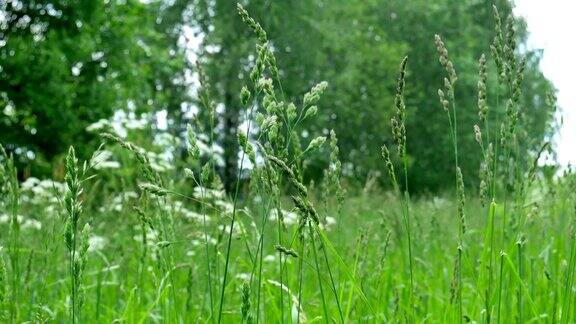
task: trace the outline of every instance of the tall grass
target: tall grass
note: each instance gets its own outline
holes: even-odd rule
[[[239,171],[231,197],[224,194],[217,170],[218,157],[213,144],[217,126],[209,82],[199,69],[201,85],[199,96],[203,108],[211,115],[207,128],[192,121],[182,136],[186,142],[185,167],[168,171],[158,166],[142,139],[121,136],[110,129],[102,133],[103,144],[122,162],[122,168],[98,171],[92,160],[80,165],[72,147],[65,159],[64,183],[51,182],[52,188],[43,192],[40,183],[20,182],[13,158],[2,148],[0,156],[0,321],[5,322],[252,323],[445,322],[573,322],[576,318],[573,291],[576,266],[575,203],[576,176],[572,170],[553,178],[544,177],[538,162],[550,145],[546,142],[538,152],[529,152],[531,163],[519,163],[520,150],[516,130],[522,121],[520,97],[524,60],[518,59],[513,18],[509,18],[504,31],[500,16],[495,10],[495,37],[490,56],[481,54],[478,64],[478,122],[472,130],[463,130],[459,118],[462,108],[456,102],[457,73],[441,36],[434,39],[445,74],[444,83],[438,93],[454,155],[454,191],[434,197],[410,197],[408,183],[411,159],[408,117],[412,112],[405,89],[413,83],[407,57],[400,61],[389,142],[382,146],[383,167],[392,185],[390,192],[368,185],[364,190],[346,186],[341,179],[347,168],[341,164],[336,132],[328,131],[310,138],[301,136],[306,121],[316,117],[330,83],[319,82],[293,102],[283,94],[281,67],[267,34],[240,4],[237,12],[255,35],[256,45],[249,77],[238,95],[247,127],[238,131]],[[478,191],[466,186],[470,176],[461,170],[458,152],[463,131],[473,131],[482,161]],[[324,153],[329,164],[319,188],[305,180],[307,161]],[[489,93],[485,85],[494,77],[499,85],[495,94]]]

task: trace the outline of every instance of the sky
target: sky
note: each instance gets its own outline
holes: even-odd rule
[[[576,12],[576,0],[515,0],[515,14],[526,19],[529,33],[528,46],[544,50],[540,67],[546,77],[551,80],[557,89],[558,106],[561,110],[559,116],[564,121],[561,128],[555,139],[559,163],[564,166],[570,165],[576,165],[576,61],[576,45],[573,40],[576,29],[576,20],[574,16]]]

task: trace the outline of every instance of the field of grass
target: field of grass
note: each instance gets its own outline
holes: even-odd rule
[[[544,177],[537,163],[542,152],[535,152],[528,166],[513,161],[518,149],[514,136],[523,63],[505,51],[512,44],[495,43],[496,66],[502,67],[500,100],[508,113],[499,138],[490,140],[490,111],[485,102],[486,58],[479,59],[477,150],[484,158],[480,189],[470,188],[458,165],[457,112],[457,76],[441,37],[435,38],[441,63],[446,69],[446,80],[440,92],[439,113],[446,113],[446,131],[453,135],[454,157],[454,189],[441,195],[409,196],[408,184],[410,135],[405,130],[404,75],[410,64],[406,58],[400,63],[392,128],[394,147],[382,147],[382,176],[387,178],[390,190],[380,189],[374,177],[361,188],[344,185],[336,135],[315,138],[304,146],[296,135],[305,118],[313,118],[326,83],[317,84],[295,105],[284,103],[275,59],[262,29],[239,5],[239,13],[260,40],[250,81],[239,95],[248,119],[258,125],[258,134],[239,132],[240,170],[250,162],[250,181],[239,175],[235,190],[227,195],[223,190],[212,159],[202,161],[199,136],[189,127],[187,138],[189,168],[164,171],[153,155],[131,140],[104,129],[101,134],[103,144],[89,162],[79,161],[72,147],[63,164],[63,182],[30,178],[20,183],[11,157],[2,150],[0,173],[0,321],[10,323],[34,322],[83,323],[353,323],[357,322],[454,323],[468,322],[487,323],[573,323],[576,319],[574,276],[576,264],[576,176],[569,170],[555,177]],[[323,146],[328,147],[331,163],[321,184],[305,184],[302,174],[308,157]],[[122,162],[123,168],[101,168],[111,155]],[[203,84],[204,108],[211,109],[208,84]]]
[[[279,224],[273,212],[265,213],[266,205],[259,202],[237,211],[221,322],[241,322],[244,309],[254,322],[297,322],[298,315],[303,321],[316,322],[335,322],[458,322],[460,290],[463,320],[508,322],[572,322],[575,317],[573,284],[574,264],[574,180],[555,184],[554,189],[542,189],[537,197],[505,214],[502,203],[494,205],[492,213],[476,200],[469,201],[467,230],[460,245],[458,238],[459,227],[454,199],[437,197],[419,199],[410,204],[412,237],[413,283],[411,289],[407,241],[398,198],[389,193],[368,192],[346,200],[340,213],[320,208],[322,217],[332,214],[321,230],[304,230],[302,243],[298,239],[298,216],[288,212],[284,217],[285,228]],[[206,241],[202,213],[191,211],[188,203],[168,198],[150,198],[143,209],[144,219],[130,206],[144,204],[127,193],[91,210],[83,213],[81,221],[93,224],[86,266],[79,284],[77,322],[217,322],[226,252],[229,216],[208,213],[206,221]],[[25,217],[13,241],[3,234],[1,252],[5,267],[2,274],[3,317],[8,321],[69,322],[71,298],[67,249],[63,239],[64,221],[55,204],[23,205],[20,211]],[[279,242],[279,234],[285,247],[291,246],[298,257],[280,253],[275,247]],[[9,225],[3,217],[2,232],[7,234]],[[35,185],[37,199],[42,187],[52,185]],[[32,222],[32,217],[42,220],[41,226]],[[459,249],[463,252],[461,261],[457,258]]]

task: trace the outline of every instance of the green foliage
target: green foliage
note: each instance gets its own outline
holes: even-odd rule
[[[573,305],[576,264],[576,175],[573,169],[554,175],[554,167],[539,167],[538,160],[551,144],[544,142],[554,105],[552,94],[543,106],[537,94],[550,86],[535,67],[531,52],[521,60],[515,51],[523,30],[510,18],[496,24],[493,56],[477,56],[478,38],[490,43],[493,33],[469,9],[484,9],[485,2],[391,1],[380,7],[374,2],[264,2],[263,6],[229,8],[227,1],[193,1],[191,12],[204,32],[205,52],[201,53],[199,101],[202,105],[197,120],[183,127],[182,111],[170,111],[176,137],[156,132],[149,123],[120,131],[102,121],[90,127],[104,142],[81,167],[72,147],[65,160],[65,183],[29,178],[20,184],[13,156],[0,147],[0,320],[12,322],[161,322],[165,323],[354,322],[573,322],[576,316]],[[176,25],[188,2],[176,1],[169,7],[139,4],[162,13],[158,31]],[[456,196],[409,196],[412,185],[418,190],[452,187]],[[368,178],[362,191],[352,191],[345,200],[342,177]],[[427,38],[436,23],[446,24],[446,31],[468,31],[477,39],[448,35]],[[374,170],[387,172],[395,190],[386,193],[375,185]],[[396,63],[376,69],[385,56],[398,51],[408,51],[411,59],[390,58]],[[224,146],[223,173],[228,196],[217,172],[219,157],[213,142]],[[397,78],[371,79],[401,61]],[[302,32],[302,20],[318,29],[295,38],[280,31]],[[480,199],[470,187],[482,162]],[[312,54],[293,56],[286,46],[292,41]],[[435,110],[424,120],[417,106],[429,101]],[[531,111],[530,101],[543,111],[539,121],[523,116]],[[373,52],[365,44],[385,36],[385,45]],[[368,115],[341,108],[361,103]],[[390,28],[375,29],[383,19],[393,22]],[[542,88],[524,90],[527,78]],[[364,59],[375,53],[380,55],[370,66]],[[326,130],[329,121],[344,134]],[[177,136],[186,137],[186,154]],[[321,191],[316,189],[310,179],[319,179]],[[265,18],[261,20],[252,18],[252,9]],[[382,143],[381,154],[368,154]],[[404,39],[424,36],[422,43]],[[292,19],[274,21],[290,12]],[[312,64],[294,76],[300,65]],[[316,77],[330,75],[329,83]],[[248,36],[240,39],[230,36],[235,33]],[[429,54],[426,62],[417,50]],[[422,159],[431,164],[422,171]],[[510,8],[503,1],[501,13]],[[174,32],[166,37],[174,44]]]
[[[179,109],[185,98],[183,83],[184,63],[181,49],[172,44],[169,36],[156,21],[161,3],[149,3],[130,0],[125,2],[111,1],[89,1],[71,2],[35,1],[9,2],[2,7],[2,16],[6,18],[0,27],[2,42],[0,49],[0,99],[3,109],[0,119],[2,130],[0,138],[8,150],[17,153],[17,160],[27,165],[30,172],[37,175],[50,174],[51,168],[49,163],[66,152],[67,148],[74,143],[90,144],[94,137],[85,130],[88,125],[102,118],[108,118],[118,109],[133,107],[136,112],[165,109],[172,110]],[[95,147],[88,145],[79,147],[79,156],[86,158]]]
[[[314,1],[296,2],[250,2],[248,9],[264,27],[279,65],[279,73],[282,77],[282,95],[287,101],[298,97],[308,88],[304,82],[330,80],[330,88],[322,99],[322,109],[317,110],[318,118],[304,122],[308,133],[296,135],[304,137],[316,134],[328,135],[328,129],[333,128],[338,134],[345,174],[352,179],[360,180],[379,167],[378,146],[370,143],[392,143],[387,122],[394,113],[394,78],[397,58],[405,54],[410,57],[412,72],[406,77],[413,85],[406,95],[408,122],[406,127],[412,138],[408,142],[411,189],[418,191],[435,191],[452,185],[448,176],[454,173],[449,133],[442,131],[445,118],[437,99],[437,89],[442,85],[441,66],[435,61],[434,34],[441,33],[452,53],[455,68],[459,71],[458,89],[455,94],[459,106],[458,133],[462,169],[470,182],[476,183],[479,163],[472,130],[477,114],[476,86],[478,78],[477,61],[483,52],[487,54],[494,35],[491,3],[476,1],[357,1],[335,2]],[[204,45],[215,50],[202,52],[200,57],[210,79],[218,90],[214,99],[224,107],[222,122],[223,131],[217,139],[230,154],[225,168],[234,169],[237,143],[231,139],[236,135],[226,129],[235,129],[243,120],[235,94],[239,92],[241,84],[254,60],[248,53],[251,41],[245,35],[245,29],[238,27],[239,20],[230,13],[232,4],[226,1],[207,2],[193,7],[204,36]],[[553,88],[538,69],[539,52],[529,52],[524,81],[521,118],[526,120],[522,135],[520,152],[535,151],[549,132],[553,111],[543,108],[542,100]],[[494,124],[505,116],[505,102],[491,95],[486,100],[491,110]],[[308,177],[318,179],[321,175],[318,170],[329,161],[317,156],[309,166]],[[490,65],[486,86],[493,95],[497,86],[496,70]],[[527,39],[521,19],[517,24],[516,43],[521,44]],[[504,21],[512,9],[507,1],[496,1]],[[224,171],[224,177],[230,174],[234,171]]]
[[[185,75],[195,70],[213,87],[207,92],[198,94],[199,117],[192,122],[197,131],[213,139],[223,150],[223,166],[217,167],[229,192],[238,170],[238,127],[247,121],[241,110],[250,98],[249,92],[238,95],[253,66],[265,63],[250,53],[254,43],[231,1],[180,0],[169,4],[162,1],[117,3],[107,2],[52,4],[48,2],[9,4],[5,8],[7,20],[2,26],[3,44],[0,48],[2,91],[0,100],[5,108],[0,120],[5,130],[0,138],[32,174],[46,174],[55,158],[60,157],[71,143],[93,143],[93,136],[84,129],[96,120],[109,117],[118,109],[134,107],[136,112],[168,110],[170,133],[181,137],[188,122],[182,107],[192,107],[186,93],[190,88]],[[300,97],[319,80],[330,80],[330,88],[323,97],[321,110],[315,104],[310,106],[303,121],[306,132],[293,135],[302,140],[320,135],[327,136],[331,128],[338,134],[344,175],[360,185],[380,164],[377,143],[392,143],[387,121],[394,115],[394,76],[397,57],[408,54],[414,72],[406,76],[413,85],[406,95],[408,143],[411,189],[417,191],[436,191],[452,184],[445,180],[452,172],[449,134],[442,132],[444,118],[436,94],[443,81],[439,77],[442,66],[434,60],[434,34],[442,34],[459,74],[458,89],[455,94],[460,111],[458,115],[461,167],[470,183],[478,183],[477,168],[481,161],[475,153],[474,136],[470,131],[476,120],[477,61],[483,52],[491,62],[488,46],[495,35],[491,3],[471,0],[455,2],[451,1],[319,1],[276,2],[260,0],[250,2],[246,7],[265,29],[259,37],[269,39],[274,60],[270,75],[272,79],[282,78],[281,100],[290,101]],[[528,52],[527,57],[519,117],[527,122],[517,133],[520,148],[515,154],[517,159],[538,148],[551,131],[553,107],[543,105],[543,98],[554,89],[538,69],[540,52]],[[484,101],[490,109],[494,125],[506,115],[505,102],[495,95],[498,84],[496,67],[488,63],[485,86],[489,94]],[[201,71],[190,66],[184,56],[187,50],[181,41],[183,30],[189,27],[202,42],[196,53]],[[319,179],[329,160],[317,154],[303,172],[307,179]],[[505,35],[511,6],[507,0],[496,1]],[[521,44],[527,39],[523,23],[520,19],[516,23],[515,44]],[[89,150],[79,147],[79,155],[87,159]],[[497,127],[492,127],[491,138],[498,136]],[[502,97],[508,91],[501,85]]]
[[[204,259],[205,241],[211,258],[213,280],[222,273],[226,239],[221,237],[223,224],[229,224],[229,214],[208,211],[208,241],[203,237],[200,207],[188,199],[172,196],[158,204],[155,197],[143,193],[137,198],[127,196],[116,206],[115,198],[135,189],[129,184],[100,199],[105,202],[89,208],[92,197],[85,197],[83,218],[93,220],[93,249],[88,251],[83,278],[84,298],[80,322],[110,322],[121,319],[132,322],[161,321],[168,323],[211,321],[206,263]],[[463,317],[479,322],[487,320],[485,294],[489,286],[487,266],[492,258],[493,266],[490,299],[491,321],[514,322],[521,310],[524,321],[545,319],[568,323],[575,319],[573,284],[574,251],[573,242],[575,177],[573,173],[547,181],[537,172],[535,185],[529,192],[529,204],[520,204],[508,213],[521,212],[523,244],[519,254],[512,224],[505,220],[503,203],[495,203],[489,208],[494,215],[489,218],[477,199],[469,196],[466,202],[467,224],[463,257],[460,267],[463,291]],[[281,322],[283,308],[285,322],[293,321],[292,310],[303,318],[324,322],[325,317],[317,277],[319,272],[323,281],[328,321],[340,322],[337,303],[330,289],[330,276],[323,260],[316,265],[311,248],[302,253],[290,242],[299,225],[290,218],[288,210],[284,210],[284,243],[279,247],[276,235],[279,220],[266,213],[267,195],[263,201],[251,199],[238,215],[238,231],[233,231],[234,247],[222,323],[235,323],[244,320]],[[388,192],[351,192],[342,207],[341,225],[326,225],[325,235],[332,243],[325,245],[346,322],[356,322],[374,318],[376,322],[404,322],[412,309],[409,301],[406,233],[402,226],[401,198]],[[460,223],[454,213],[459,203],[451,197],[437,196],[414,200],[410,204],[412,220],[414,265],[414,312],[416,320],[439,322],[458,322],[454,304],[449,301]],[[22,322],[43,318],[49,322],[71,322],[69,316],[66,249],[61,240],[63,225],[59,214],[62,210],[50,211],[50,205],[26,198],[18,211],[27,219],[38,219],[43,223],[41,229],[23,226],[21,240],[21,261],[25,265],[18,283],[21,291],[13,321]],[[7,268],[5,315],[9,316],[13,287],[10,258],[4,258]],[[298,263],[301,258],[305,261],[301,302],[298,301]],[[7,247],[9,224],[0,222],[0,245]],[[335,200],[329,197],[327,213],[319,210],[321,219],[336,212]],[[286,260],[281,285],[278,264],[280,258]],[[167,221],[168,240],[162,234],[162,221]],[[262,279],[257,261],[262,253]],[[132,205],[142,206],[139,213],[133,212]],[[92,193],[92,183],[86,183],[85,190]],[[22,195],[28,197],[33,193],[22,188]],[[518,271],[520,254],[524,270]],[[186,178],[183,187],[190,186],[192,181]],[[317,245],[317,252],[322,260],[322,250]],[[490,218],[496,223],[490,232]],[[285,200],[281,203],[287,209],[290,203]],[[490,234],[495,240],[490,248]],[[258,249],[261,236],[265,241]]]

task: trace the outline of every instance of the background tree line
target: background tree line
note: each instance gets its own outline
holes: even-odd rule
[[[206,135],[212,128],[214,140],[223,148],[222,164],[217,167],[227,189],[236,180],[238,159],[237,130],[244,121],[239,97],[240,89],[254,62],[254,40],[236,13],[234,1],[183,0],[182,1],[108,1],[2,1],[0,5],[0,101],[2,105],[0,141],[15,154],[30,173],[40,175],[50,173],[71,143],[86,143],[82,154],[86,157],[99,141],[85,131],[87,125],[101,118],[110,117],[116,109],[132,107],[138,112],[168,111],[168,132],[183,135],[184,124],[191,122]],[[512,11],[511,2],[502,0],[429,1],[425,0],[284,1],[241,1],[266,30],[279,65],[284,101],[297,101],[315,83],[325,80],[330,84],[319,105],[318,117],[306,125],[307,133],[298,135],[303,143],[334,128],[338,137],[345,175],[352,182],[363,183],[372,172],[384,168],[379,151],[381,144],[391,142],[389,121],[394,112],[393,97],[397,67],[404,54],[409,57],[406,93],[410,188],[420,191],[436,191],[453,185],[453,163],[445,116],[437,96],[443,74],[434,43],[434,34],[442,34],[459,75],[456,91],[462,166],[468,182],[476,182],[480,158],[472,129],[477,120],[477,101],[478,59],[482,53],[490,55],[489,45],[494,37],[492,3],[497,6],[503,19]],[[552,130],[553,106],[545,104],[546,94],[554,89],[538,68],[540,53],[528,51],[521,45],[517,52],[528,57],[520,112],[526,126],[519,131],[518,159],[538,149]],[[210,128],[209,115],[197,96],[197,64],[203,69],[217,113],[216,124]],[[504,104],[493,95],[497,86],[496,69],[490,65],[488,72],[488,101],[494,121],[505,114]],[[307,169],[307,179],[319,179],[329,154],[318,154]],[[185,47],[184,29],[192,30],[200,41],[199,48]],[[515,24],[517,44],[524,44],[527,36],[523,21],[517,20]],[[198,64],[190,60],[192,51],[198,57]]]

